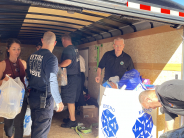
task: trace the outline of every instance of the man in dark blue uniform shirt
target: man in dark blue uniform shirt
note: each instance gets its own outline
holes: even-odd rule
[[[124,52],[123,53],[124,45],[124,39],[120,38],[118,38],[114,40],[114,45],[113,43],[114,50],[106,52],[103,56],[99,64],[97,71],[97,77],[95,79],[97,83],[100,83],[101,77],[101,72],[104,67],[105,69],[105,73],[103,81],[103,83],[109,79],[110,77],[119,76],[119,80],[123,76],[125,72],[135,68],[134,67],[133,62],[130,56]]]
[[[54,102],[55,100],[57,107],[57,112],[62,111],[64,106],[61,99],[59,92],[57,79],[58,65],[58,61],[56,57],[52,53],[53,49],[56,44],[56,37],[54,33],[49,31],[49,32],[44,33],[43,39],[41,39],[43,44],[42,48],[34,53],[28,58],[27,65],[27,75],[29,79],[29,85],[31,89],[29,96],[29,103],[31,111],[32,124],[31,131],[31,138],[46,138],[49,132],[53,114]]]
[[[77,102],[79,98],[80,91],[78,91],[78,89],[80,86],[80,77],[78,76],[80,73],[80,66],[78,50],[77,48],[76,50],[72,44],[70,35],[63,35],[62,38],[62,43],[64,47],[64,49],[61,58],[61,62],[59,66],[67,69],[67,78],[68,83],[66,86],[62,86],[61,89],[61,95],[63,102],[63,103],[67,103],[69,112],[69,117],[68,119],[64,119],[63,122],[65,122],[65,124],[61,124],[61,128],[62,127],[68,128],[77,126],[77,123],[75,117],[75,102]]]

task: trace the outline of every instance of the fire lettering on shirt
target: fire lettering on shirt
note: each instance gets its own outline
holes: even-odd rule
[[[34,54],[30,56],[30,62],[29,60],[30,70],[30,74],[38,77],[41,77],[41,67],[43,56],[35,54]]]

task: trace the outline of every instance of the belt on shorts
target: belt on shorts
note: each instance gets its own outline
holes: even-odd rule
[[[31,91],[41,94],[46,92],[45,91],[41,91],[37,89],[33,88],[31,88]],[[47,95],[51,95],[51,92],[48,92]]]
[[[67,74],[67,76],[77,76],[79,74]]]

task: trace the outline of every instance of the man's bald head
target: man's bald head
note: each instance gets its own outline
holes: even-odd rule
[[[54,44],[56,40],[56,36],[53,32],[49,31],[48,31],[44,33],[43,38],[44,43],[49,46]]]
[[[139,95],[139,101],[141,104],[144,103],[146,98],[149,97],[151,91],[149,90],[148,90],[141,92]]]
[[[67,34],[63,35],[60,37],[65,40],[71,41],[71,36]]]
[[[161,107],[161,103],[159,101],[157,96],[155,92],[155,90],[147,90],[142,92],[141,92],[139,96],[139,101],[143,107],[147,109],[150,108],[154,109],[158,107]]]
[[[48,49],[52,52],[54,48],[55,44],[56,46],[57,41],[56,40],[56,36],[53,32],[49,31],[48,31],[46,32],[45,32],[42,39],[42,45],[43,43],[42,48],[43,49]]]

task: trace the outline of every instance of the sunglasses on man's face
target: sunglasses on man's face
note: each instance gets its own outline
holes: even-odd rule
[[[123,47],[123,45],[115,45],[116,49],[118,47]]]

